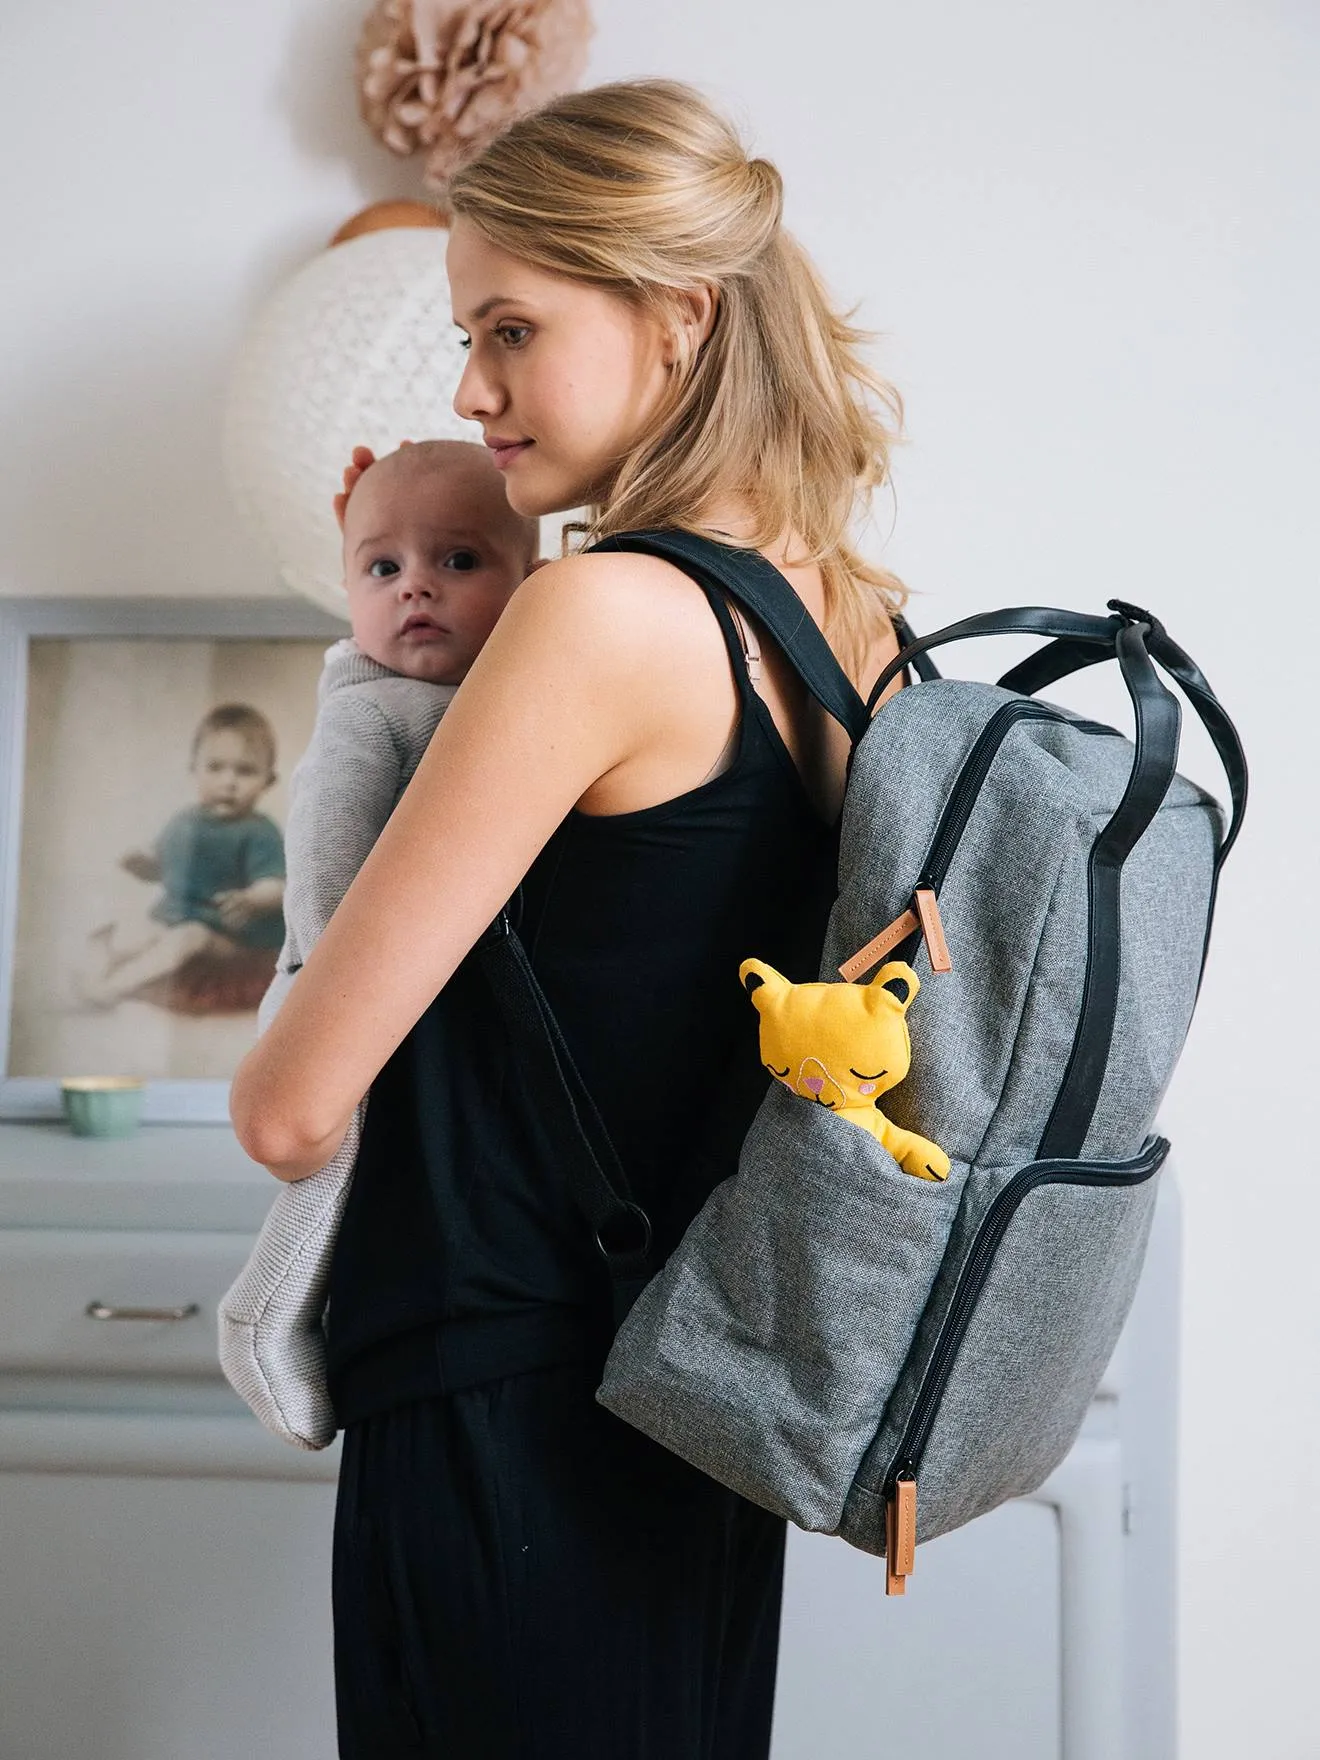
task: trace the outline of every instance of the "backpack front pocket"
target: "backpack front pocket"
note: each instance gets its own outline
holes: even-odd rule
[[[647,1286],[621,1328],[598,1397],[609,1409],[749,1499],[811,1530],[837,1531],[847,1495],[911,1347],[958,1210],[968,1167],[957,1162],[942,1183],[908,1175],[869,1131],[777,1086],[770,1091],[746,1139],[737,1174],[717,1188],[660,1274]]]
[[[970,1177],[986,1196],[926,1316],[913,1358],[853,1487],[844,1521],[845,1537],[873,1552],[885,1551],[885,1511],[899,1485],[916,1485],[917,1538],[931,1539],[1010,1499],[1036,1489],[1069,1450],[1106,1366],[1135,1292],[1156,1197],[1155,1175],[1168,1153],[1167,1141],[1152,1137],[1139,1155],[1125,1162],[1058,1160],[1036,1162],[1015,1172],[978,1170]]]

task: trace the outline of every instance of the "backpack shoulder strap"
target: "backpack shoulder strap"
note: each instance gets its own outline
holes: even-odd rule
[[[855,744],[869,725],[868,709],[804,605],[783,575],[757,551],[717,543],[696,534],[678,530],[648,530],[615,534],[591,548],[597,551],[624,551],[655,555],[669,561],[700,583],[726,593],[768,630],[790,661],[810,694],[844,727]]]

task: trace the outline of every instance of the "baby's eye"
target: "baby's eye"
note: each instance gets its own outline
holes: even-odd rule
[[[446,555],[443,566],[446,568],[464,572],[475,570],[481,566],[480,558],[474,551],[466,549],[460,549]]]
[[[368,572],[371,577],[379,579],[385,579],[391,577],[399,572],[399,565],[390,558],[378,558],[370,564]]]

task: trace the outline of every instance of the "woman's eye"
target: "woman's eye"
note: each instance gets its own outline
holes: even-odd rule
[[[462,350],[467,351],[471,349],[472,341],[470,335],[465,334],[461,334],[458,339],[458,345]]]
[[[495,333],[508,348],[515,348],[522,346],[530,334],[530,326],[508,324],[497,327]]]
[[[371,563],[368,572],[373,578],[382,579],[390,578],[399,572],[399,567],[393,560],[385,558],[378,558]]]
[[[465,572],[480,568],[480,559],[475,552],[468,550],[458,550],[446,556],[444,564],[446,568]]]

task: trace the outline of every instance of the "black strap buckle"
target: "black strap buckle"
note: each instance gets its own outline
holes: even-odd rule
[[[1108,608],[1129,623],[1146,625],[1154,634],[1164,635],[1164,627],[1159,619],[1149,611],[1135,604],[1119,599],[1112,599],[1107,602]]]
[[[643,1258],[649,1253],[652,1242],[652,1229],[649,1217],[637,1204],[628,1202],[607,1222],[602,1224],[595,1232],[596,1246],[607,1262],[637,1256]]]

